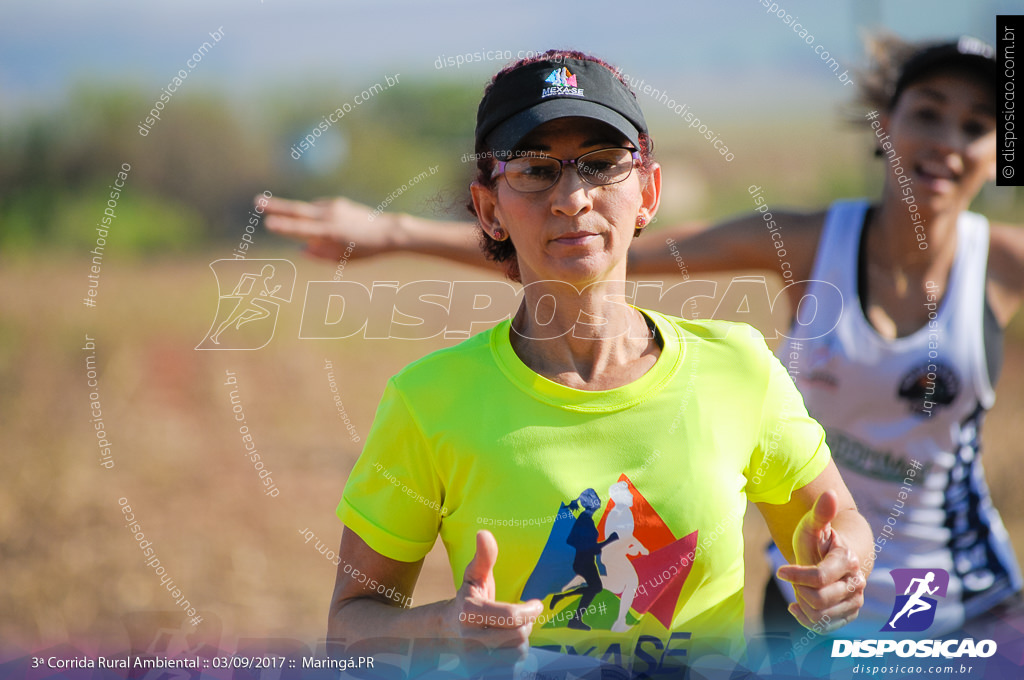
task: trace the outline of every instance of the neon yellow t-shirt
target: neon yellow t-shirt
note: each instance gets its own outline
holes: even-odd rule
[[[829,454],[821,427],[809,417],[791,379],[756,331],[744,324],[715,321],[687,321],[644,310],[656,324],[664,345],[656,364],[634,383],[608,391],[580,391],[560,385],[535,373],[518,358],[509,342],[509,322],[410,364],[389,381],[362,454],[351,473],[337,511],[341,520],[377,552],[395,560],[413,562],[425,557],[440,534],[447,550],[456,589],[474,552],[476,532],[490,529],[500,547],[494,574],[498,600],[517,602],[540,598],[546,607],[531,636],[532,646],[595,657],[642,671],[685,662],[686,650],[703,642],[730,654],[742,648],[743,602],[743,518],[747,501],[782,504],[826,467]]]

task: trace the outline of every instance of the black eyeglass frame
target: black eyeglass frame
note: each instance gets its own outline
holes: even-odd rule
[[[629,147],[607,147],[585,153],[574,159],[565,160],[541,154],[533,153],[515,158],[508,161],[497,161],[491,177],[495,178],[499,175],[504,175],[507,164],[522,160],[541,159],[557,161],[559,165],[558,172],[551,184],[542,188],[527,190],[520,189],[513,186],[506,176],[506,182],[511,189],[520,193],[538,193],[549,189],[557,185],[562,176],[563,171],[566,165],[572,165],[583,182],[593,186],[607,186],[625,181],[632,173],[633,168],[640,159],[639,150]],[[600,183],[591,181],[580,171],[578,162],[591,155],[608,151],[621,149],[630,152],[632,163],[630,167],[630,171],[621,178],[613,181]]]

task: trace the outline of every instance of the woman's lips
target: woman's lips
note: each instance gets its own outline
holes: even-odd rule
[[[574,231],[557,237],[552,241],[563,245],[581,245],[587,243],[590,239],[598,237],[596,233],[585,231]]]
[[[952,190],[958,179],[955,173],[944,165],[940,164],[926,162],[915,165],[914,171],[917,176],[918,182],[926,188],[938,192],[943,192]]]

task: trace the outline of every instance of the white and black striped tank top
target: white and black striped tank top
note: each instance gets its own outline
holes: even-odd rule
[[[991,503],[981,461],[980,431],[984,414],[994,403],[993,385],[1001,356],[1001,335],[984,299],[990,226],[983,216],[964,211],[957,224],[957,250],[943,298],[928,307],[930,322],[912,334],[892,340],[882,338],[865,316],[859,290],[859,256],[868,201],[838,201],[829,210],[818,248],[811,282],[787,340],[776,350],[803,395],[810,414],[823,425],[834,460],[875,537],[876,562],[865,593],[865,604],[857,621],[838,632],[843,636],[877,636],[892,611],[895,594],[891,568],[942,568],[951,574],[947,596],[938,600],[934,622],[923,635],[931,637],[948,633],[1021,589],[1021,573],[1002,519]],[[769,550],[776,567],[785,562],[775,547]],[[780,584],[787,597],[792,597],[791,587]],[[841,298],[841,313],[834,310]]]

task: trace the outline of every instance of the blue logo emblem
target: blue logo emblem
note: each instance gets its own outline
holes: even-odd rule
[[[892,569],[890,573],[894,581],[897,593],[894,605],[887,624],[883,626],[882,631],[921,632],[931,626],[934,620],[937,604],[936,597],[946,597],[949,580],[949,573],[942,569],[904,569]]]

